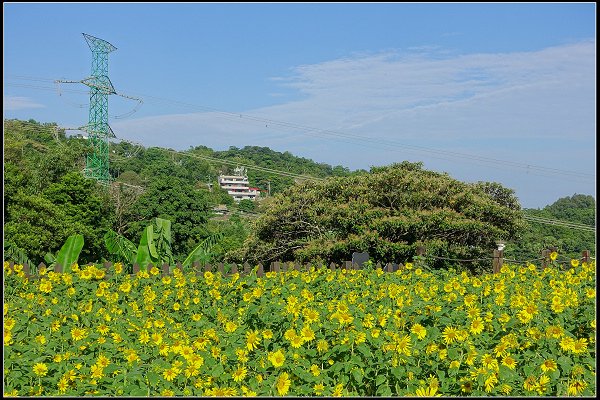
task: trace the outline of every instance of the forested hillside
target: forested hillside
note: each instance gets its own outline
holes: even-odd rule
[[[140,238],[143,230],[156,217],[168,219],[172,222],[172,240],[175,259],[182,259],[201,241],[217,233],[222,233],[221,238],[212,248],[212,260],[219,260],[229,251],[242,245],[249,228],[249,217],[236,211],[247,204],[236,205],[228,194],[219,188],[216,177],[221,173],[231,173],[237,164],[282,170],[298,175],[308,175],[322,177],[350,174],[349,170],[340,166],[334,167],[262,147],[231,148],[220,152],[200,145],[182,153],[169,149],[144,147],[125,142],[110,143],[110,172],[116,184],[105,190],[81,174],[85,164],[85,156],[90,150],[87,141],[78,136],[68,136],[53,123],[39,123],[35,121],[4,120],[4,249],[9,254],[16,254],[37,264],[43,261],[46,254],[56,252],[70,235],[77,233],[84,235],[85,244],[80,258],[81,262],[93,262],[112,258],[106,248],[103,237],[110,229],[136,243]],[[271,194],[275,194],[294,184],[294,178],[248,169],[250,184],[262,189],[265,196],[270,183]],[[226,204],[232,212],[227,220],[213,220],[212,208],[219,204]],[[207,161],[196,156],[227,160],[227,165]]]
[[[212,245],[208,261],[241,260],[267,261],[277,255],[282,259],[317,257],[326,260],[347,261],[353,251],[369,251],[376,260],[399,261],[413,257],[416,246],[428,243],[430,254],[460,258],[487,256],[495,239],[504,238],[507,242],[505,257],[519,260],[530,260],[538,258],[542,249],[555,246],[563,257],[578,257],[585,248],[595,253],[595,233],[521,220],[517,213],[595,226],[595,201],[592,196],[578,195],[561,199],[540,210],[522,210],[512,191],[494,183],[484,182],[468,186],[445,175],[423,170],[420,164],[403,163],[395,166],[353,171],[341,166],[332,166],[263,147],[250,146],[218,151],[199,145],[182,152],[156,147],[146,148],[125,142],[110,143],[111,174],[115,182],[107,189],[84,177],[85,155],[90,152],[88,141],[76,136],[68,136],[54,124],[31,121],[5,120],[4,125],[4,251],[16,261],[42,262],[47,253],[55,253],[70,235],[83,234],[85,244],[79,260],[83,263],[113,259],[106,246],[105,236],[109,230],[134,243],[139,241],[145,228],[157,218],[170,220],[173,257],[180,261],[200,243],[210,238],[219,238]],[[258,166],[264,170],[248,169],[250,184],[261,189],[264,196],[270,187],[271,198],[250,204],[235,204],[230,196],[218,186],[217,175],[232,172],[237,165]],[[214,219],[213,207],[225,203],[232,212],[225,218]],[[329,179],[317,184],[303,179],[302,175]],[[308,208],[299,210],[297,206],[307,202]],[[291,174],[282,177],[279,170]]]
[[[542,249],[556,247],[559,254],[565,259],[580,258],[582,250],[589,250],[595,255],[596,241],[596,233],[580,229],[529,221],[521,239],[511,241],[507,247],[505,253],[508,257],[520,260],[525,260],[539,257]],[[525,209],[524,213],[531,216],[580,224],[588,226],[596,226],[596,203],[594,198],[589,195],[576,194],[569,197],[560,198],[556,202],[541,209]]]
[[[295,175],[304,175],[323,178],[330,176],[344,176],[352,174],[347,168],[340,166],[333,167],[327,164],[317,163],[308,159],[294,156],[288,152],[283,153],[272,150],[267,147],[247,146],[241,149],[232,147],[224,151],[216,151],[204,146],[198,146],[191,148],[184,152],[177,152],[173,150],[154,147],[147,149],[134,146],[129,143],[117,143],[110,148],[116,152],[110,155],[114,160],[111,165],[113,176],[120,180],[139,184],[158,175],[166,175],[179,177],[193,183],[198,187],[203,187],[210,183],[217,184],[217,175],[222,174],[231,174],[237,165],[257,166],[266,169],[281,171]],[[247,170],[250,186],[257,187],[267,193],[269,189],[272,195],[276,194],[293,185],[294,181],[302,178],[289,177],[274,173],[259,171],[249,168]],[[206,158],[223,160],[227,162],[220,164]]]

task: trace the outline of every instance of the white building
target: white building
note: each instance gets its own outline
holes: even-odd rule
[[[224,189],[233,197],[236,202],[246,199],[255,200],[259,193],[258,189],[249,187],[249,183],[245,167],[237,167],[235,170],[235,175],[219,175],[218,180],[220,187]]]

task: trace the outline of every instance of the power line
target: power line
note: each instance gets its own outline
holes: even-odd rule
[[[562,227],[589,232],[595,232],[596,228],[592,226],[585,225],[559,220],[554,220],[536,217],[533,217],[528,215],[524,215],[523,218],[530,221],[538,223],[557,226]]]
[[[294,178],[312,181],[323,181],[326,179],[311,176],[292,173],[254,165],[246,164],[239,162],[227,160],[206,156],[199,155],[186,152],[182,152],[168,149],[162,149],[165,151],[174,154],[201,159],[212,162],[237,166],[243,166],[247,168],[278,175]],[[116,137],[111,139],[111,141],[119,141],[143,147],[140,143]],[[44,128],[38,124],[25,121],[17,120],[18,123],[37,128]],[[84,130],[81,128],[76,128],[54,127],[54,128],[66,130]],[[5,122],[9,122],[11,120],[5,120]]]
[[[27,84],[13,83],[9,82],[4,84],[5,86],[18,87],[35,89],[42,90],[55,91],[57,90],[55,86],[51,87],[46,86],[32,85]],[[77,93],[87,94],[89,92],[87,91],[80,90],[66,89],[61,89],[62,92],[66,92]]]
[[[575,226],[587,228],[592,228],[594,227],[589,225],[578,223],[577,223],[566,221],[556,219],[548,218],[532,215],[526,215],[528,218],[540,220],[549,222],[553,222],[568,223]]]
[[[566,175],[571,178],[581,178],[587,180],[595,178],[595,174],[591,174],[579,172],[546,167],[474,155],[430,148],[422,146],[410,145],[387,139],[373,138],[331,130],[321,129],[293,123],[251,116],[245,114],[228,112],[204,106],[195,105],[188,103],[137,93],[137,95],[152,98],[161,101],[175,103],[194,108],[212,112],[229,118],[242,119],[264,123],[269,127],[269,125],[304,131],[314,136],[319,136],[326,135],[339,137],[356,140],[356,141],[374,143],[380,146],[385,145],[404,148],[415,151],[428,153],[430,157],[446,159],[445,157],[450,157],[467,159],[473,162],[485,163],[498,165],[504,167],[508,166],[523,169],[532,174],[546,176]]]
[[[528,219],[533,221],[544,222],[559,224],[568,225],[572,227],[582,228],[587,229],[595,229],[595,227],[583,224],[560,220],[555,219],[545,218],[528,215],[524,215],[524,218]]]
[[[34,77],[32,76],[22,75],[18,75],[8,74],[10,75],[5,75],[5,77],[25,80],[36,81],[43,81],[54,82],[55,78]]]
[[[124,182],[118,181],[114,181],[110,184],[116,185],[114,186],[122,185],[136,189],[143,191],[145,188],[141,186],[134,185],[128,184]]]
[[[305,175],[301,175],[257,166],[230,161],[225,160],[206,156],[202,156],[174,150],[164,149],[166,151],[176,154],[202,159],[209,161],[233,165],[240,165],[248,168],[285,176],[303,179],[307,180],[320,181],[325,180],[322,178],[318,178]],[[115,140],[122,141],[138,146],[142,146],[141,144],[136,142],[116,137],[112,139]],[[63,128],[59,127],[59,129],[74,130],[81,130],[81,128]],[[29,124],[27,121],[18,121],[22,123]],[[581,226],[585,228],[589,228],[589,226]],[[35,123],[31,125],[37,126]]]
[[[529,174],[541,176],[584,180],[586,181],[595,180],[595,174],[586,173],[547,167],[474,155],[413,145],[409,145],[393,140],[377,138],[373,138],[331,130],[316,128],[298,124],[264,118],[238,113],[228,112],[209,107],[138,93],[137,95],[157,101],[177,104],[192,108],[211,112],[228,119],[234,119],[240,121],[250,121],[264,123],[266,127],[273,126],[296,130],[315,137],[332,137],[343,138],[359,142],[363,145],[367,142],[388,150],[390,146],[403,148],[413,152],[425,153],[430,157],[453,161],[457,158],[481,165],[495,165],[504,168],[509,167],[524,170]],[[36,79],[23,77],[20,79]],[[47,78],[36,78],[45,80]]]
[[[167,149],[166,151],[172,153],[202,159],[209,161],[217,162],[235,165],[241,165],[250,168],[256,169],[260,171],[273,173],[286,176],[290,176],[315,181],[323,181],[326,179],[301,175],[291,174],[286,172],[260,167],[228,161],[206,156],[201,156]],[[523,219],[531,220],[537,222],[554,225],[566,227],[573,229],[593,232],[597,231],[595,227],[572,222],[535,217],[527,215],[523,215]],[[127,140],[121,139],[123,141],[128,142]]]
[[[166,149],[162,149],[165,151],[170,153],[204,160],[217,163],[226,164],[237,166],[242,166],[247,168],[269,173],[276,174],[288,177],[312,181],[323,181],[326,179],[305,175],[295,174],[290,172],[282,171],[264,167],[254,165],[246,164],[239,162],[221,159],[207,156],[203,156],[186,152],[182,152],[174,150]],[[135,142],[131,142],[127,140],[119,138],[116,138],[117,140],[129,143],[135,144]]]
[[[5,86],[27,88],[39,90],[56,91],[60,97],[62,92],[84,94],[88,94],[88,91],[71,89],[65,89],[60,87],[60,83],[84,83],[81,81],[72,81],[56,80],[53,82],[57,85],[53,87],[18,83],[10,83],[12,82],[5,83]],[[113,115],[112,118],[117,119],[123,119],[132,115],[138,111],[143,104],[143,100],[120,93],[113,93],[116,95],[128,99],[137,101],[138,103],[133,109],[123,114],[117,115]],[[67,101],[70,104],[79,108],[84,108],[87,104],[74,104]]]
[[[164,149],[164,150],[172,153],[204,159],[208,161],[212,161],[222,163],[234,165],[241,165],[253,169],[259,169],[263,171],[263,172],[267,172],[304,179],[311,180],[324,180],[321,178],[312,177],[304,175],[293,174],[283,171],[281,171],[245,164],[238,163],[210,157],[207,156],[193,155],[189,153],[172,150]],[[140,143],[116,137],[112,139],[114,139],[132,144],[138,146],[142,146]],[[80,130],[83,128],[67,128],[59,127],[59,129],[74,130]],[[19,121],[20,123],[29,124],[27,121]],[[583,226],[580,227],[589,228],[589,226]],[[37,126],[35,123],[31,125]]]

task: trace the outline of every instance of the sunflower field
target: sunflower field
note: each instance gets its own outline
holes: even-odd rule
[[[106,269],[100,265],[73,266],[71,272],[59,273],[41,268],[37,279],[27,278],[22,266],[4,262],[4,375],[4,396],[395,396],[595,396],[596,388],[595,260],[588,264],[573,260],[567,271],[554,266],[542,270],[531,264],[526,266],[504,265],[499,273],[474,276],[449,270],[429,271],[409,263],[394,274],[371,268],[360,270],[332,270],[322,266],[300,271],[267,272],[265,276],[174,271],[164,277],[157,267],[130,276],[119,262]]]

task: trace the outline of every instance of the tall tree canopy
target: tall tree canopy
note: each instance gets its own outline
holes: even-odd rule
[[[112,223],[111,207],[106,196],[98,189],[96,181],[85,178],[80,172],[69,172],[38,194],[29,194],[21,190],[12,190],[10,201],[6,201],[6,221],[4,225],[6,241],[22,249],[37,263],[41,262],[45,253],[57,251],[70,235],[79,234],[84,235],[85,245],[80,257],[82,263],[95,261],[108,254],[104,248],[102,238]]]
[[[424,246],[429,255],[462,259],[489,258],[497,240],[517,237],[523,226],[519,203],[512,191],[494,183],[467,184],[456,180],[447,175],[421,169],[423,164],[405,162],[385,167],[372,168],[371,173],[347,177],[330,178],[323,182],[304,182],[290,188],[272,199],[256,222],[243,250],[229,255],[232,260],[258,262],[299,260],[304,261],[317,260],[338,262],[350,259],[353,251],[368,251],[372,260],[384,262],[405,262],[413,258],[418,246]],[[438,268],[448,264],[438,259],[428,264]]]

